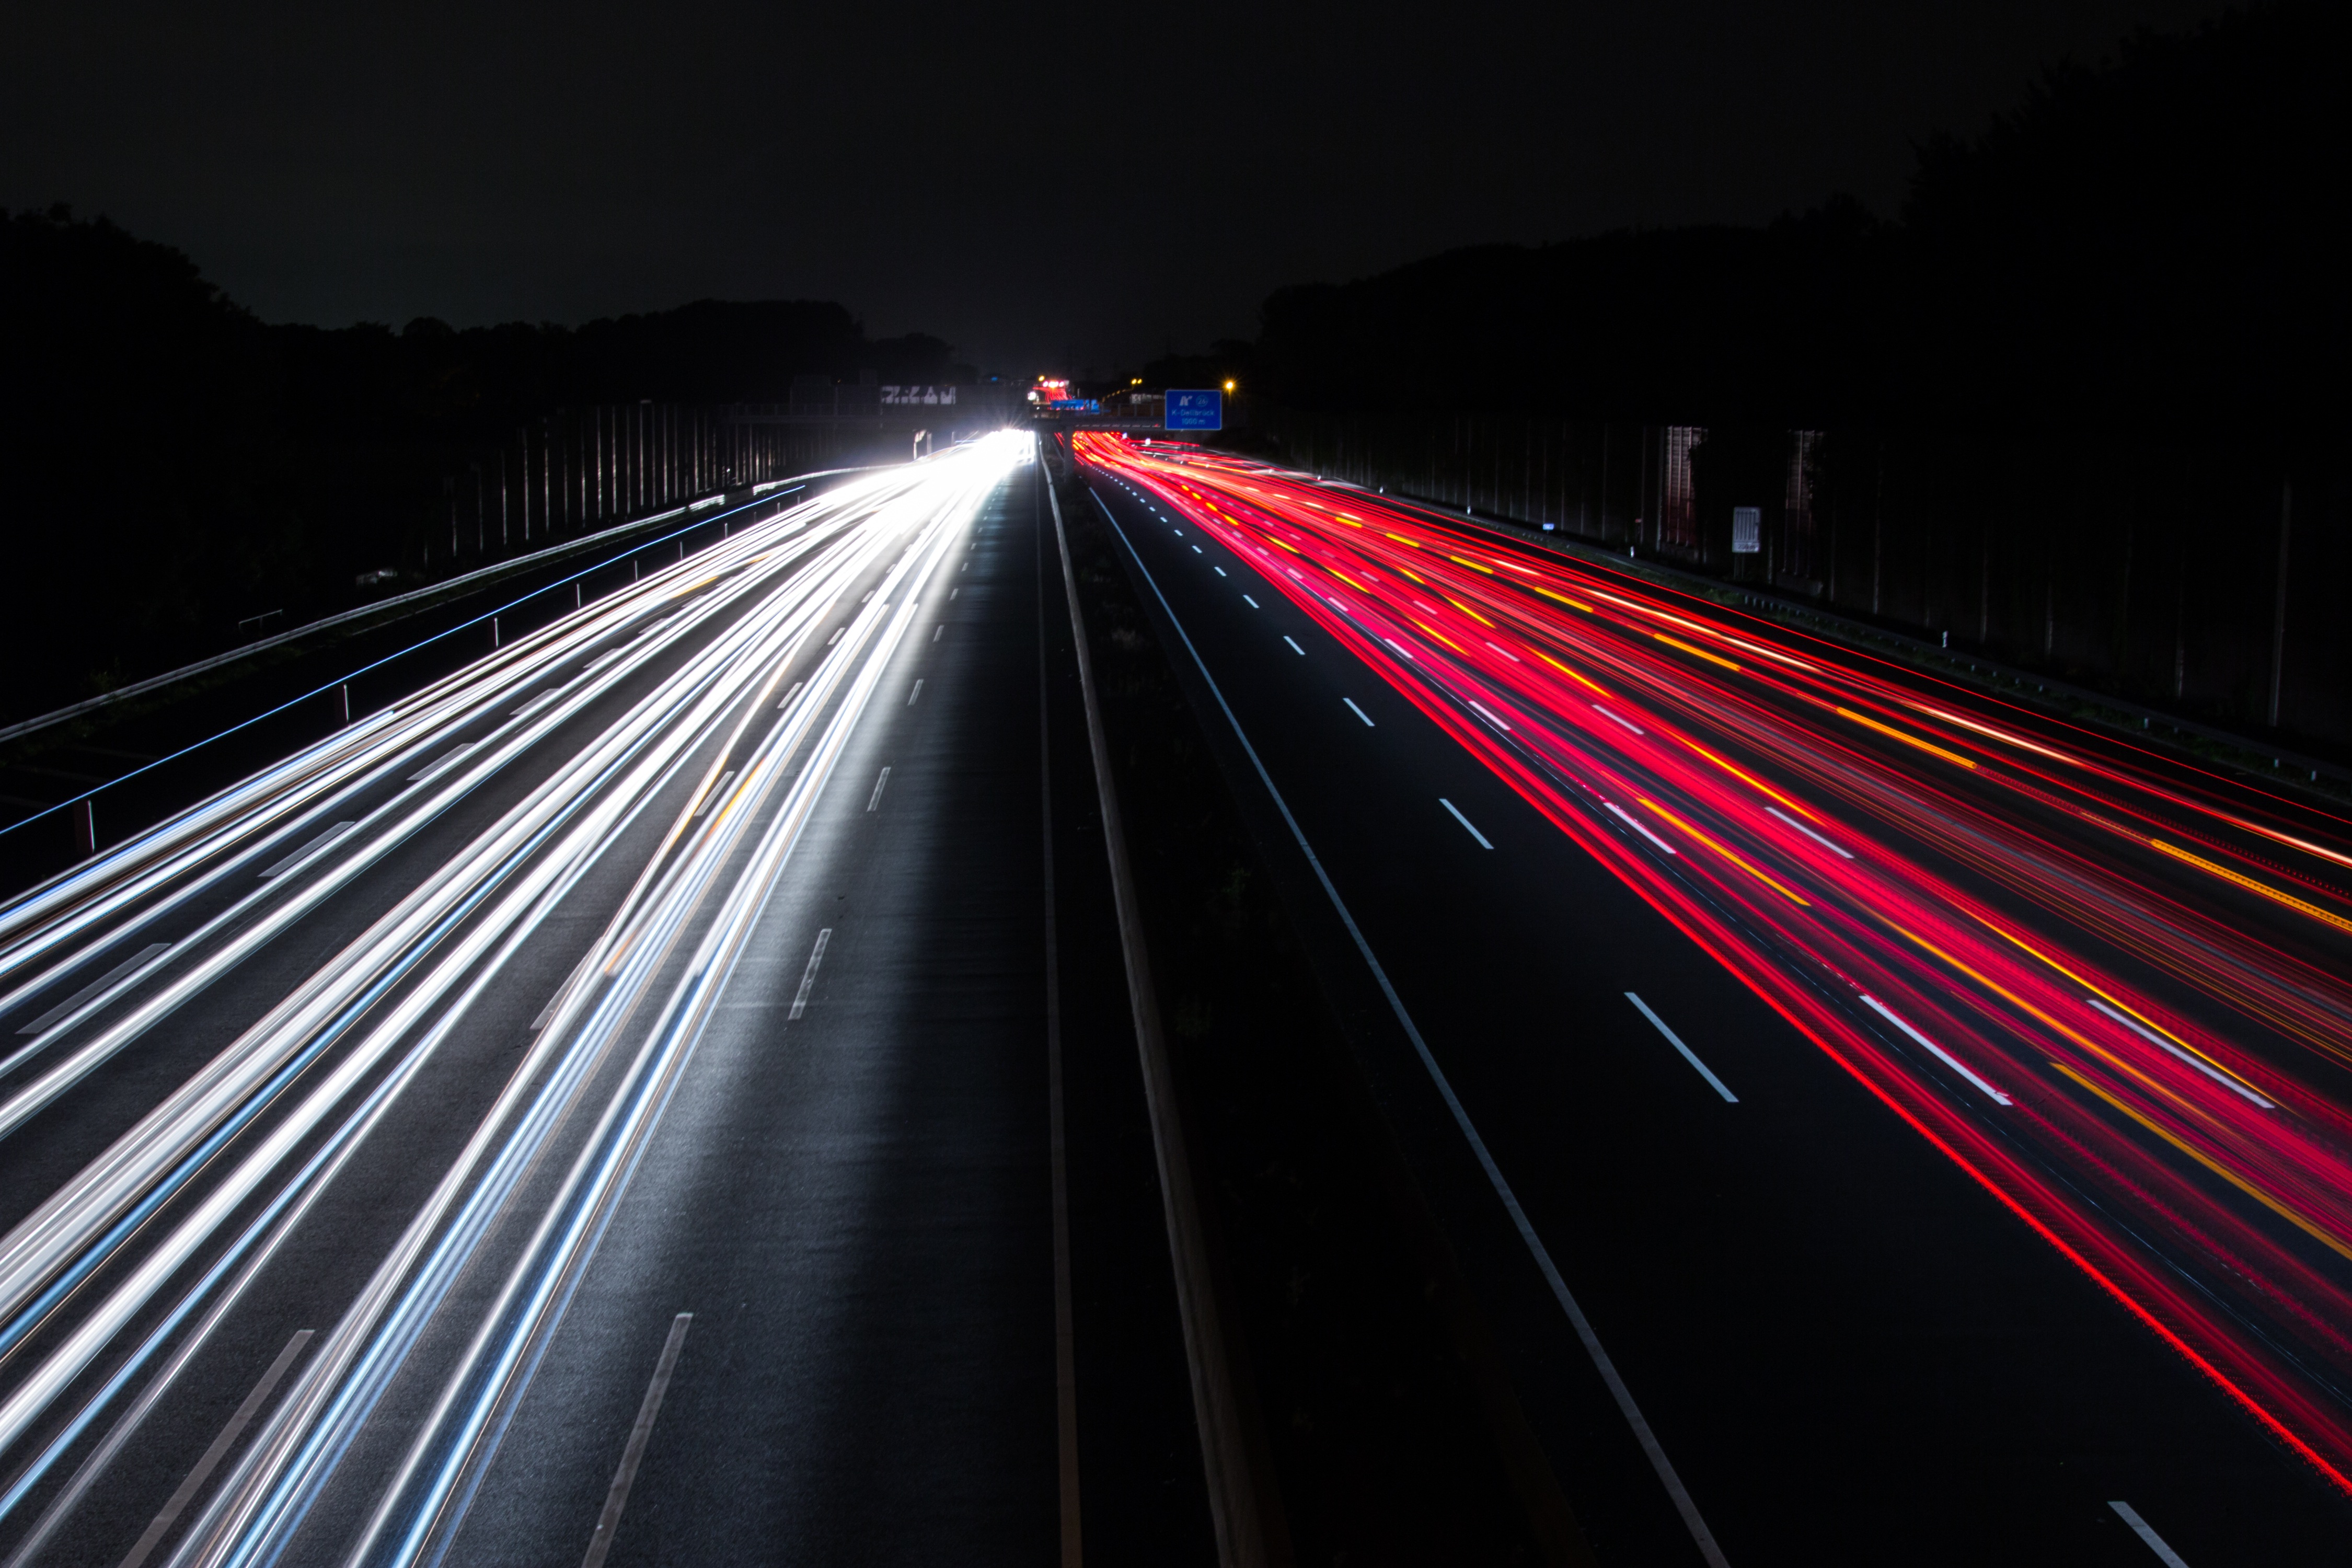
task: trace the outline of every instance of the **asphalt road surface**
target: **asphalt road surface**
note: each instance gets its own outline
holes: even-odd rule
[[[0,1552],[42,1563],[1046,1562],[1062,1530],[1039,797],[1040,608],[1030,438],[1009,435],[850,483],[651,574],[0,910]]]
[[[1362,490],[1188,449],[1079,436],[1088,508],[1115,531],[1304,927],[1512,1362],[1523,1402],[1603,1563],[2333,1563],[2352,1551],[2345,1487],[2352,1308],[2347,833],[2321,813],[1636,578],[1526,547]]]

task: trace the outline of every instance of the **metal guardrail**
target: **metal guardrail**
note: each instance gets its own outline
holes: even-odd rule
[[[753,508],[769,504],[816,479],[858,469],[824,469],[751,487],[740,500],[728,506],[720,494],[617,524],[591,535],[301,626],[0,731],[0,740],[46,728],[115,702],[157,690],[299,639],[406,606],[422,610],[427,601],[459,597],[495,580],[614,544],[616,537],[683,517],[688,521],[666,533],[631,542],[629,547],[336,677],[247,719],[0,828],[0,839],[79,806],[89,806],[100,795],[331,692],[365,675],[469,629],[478,628],[544,595],[578,582],[631,555]]]

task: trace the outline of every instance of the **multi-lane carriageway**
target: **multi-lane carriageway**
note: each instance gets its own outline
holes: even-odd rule
[[[0,910],[0,1553],[7,1564],[1046,1560],[1058,1536],[1055,1328],[1038,844],[1038,583],[1031,438],[1008,435],[846,483],[583,608]]]
[[[1383,1092],[1513,1354],[1522,1398],[1603,1562],[2343,1563],[2352,1546],[2352,837],[2342,821],[2268,791],[1714,604],[1361,489],[1171,444],[1082,433],[1074,454],[1273,849],[1328,931],[1321,962],[1335,994],[1355,987],[1391,1040]]]

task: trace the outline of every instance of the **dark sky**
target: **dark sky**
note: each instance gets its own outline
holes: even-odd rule
[[[988,368],[1020,374],[1063,359],[1100,365],[1253,331],[1258,301],[1280,283],[1354,277],[1465,242],[1558,239],[1631,224],[1762,220],[1843,188],[1891,213],[1910,163],[1909,141],[1940,126],[1972,132],[2059,56],[2098,58],[2138,22],[2173,27],[2216,10],[2214,0],[1651,0],[1607,5],[1030,5],[610,3],[429,5],[78,0],[13,5],[0,60],[0,205],[67,202],[187,250],[235,297],[272,321],[580,319],[712,296],[837,298],[877,332],[936,331]]]

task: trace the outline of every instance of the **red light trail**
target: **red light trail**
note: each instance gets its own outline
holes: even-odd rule
[[[1202,451],[1084,432],[1076,454],[1218,540],[2183,1355],[2340,1489],[2352,1494],[2352,1119],[2343,1104],[2352,1057],[2352,904],[2339,880],[2352,864],[2338,825],[2261,793],[1859,653],[1550,552],[1519,547],[1374,495]]]

